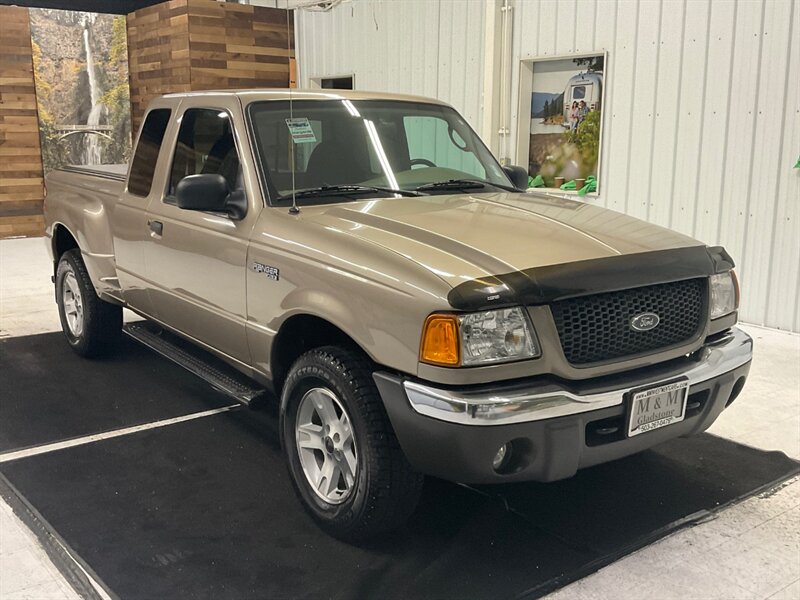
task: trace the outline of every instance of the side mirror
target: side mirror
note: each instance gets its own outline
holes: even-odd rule
[[[233,219],[238,220],[244,217],[246,210],[246,198],[243,190],[230,191],[226,179],[220,174],[197,174],[187,176],[181,179],[177,185],[175,193],[177,206],[182,209],[215,212],[225,212]]]
[[[515,187],[520,190],[526,190],[528,187],[528,173],[525,168],[518,166],[504,166],[503,169]]]

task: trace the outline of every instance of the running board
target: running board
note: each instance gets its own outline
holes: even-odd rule
[[[139,342],[203,379],[214,388],[241,403],[248,406],[255,403],[258,398],[267,392],[264,388],[258,387],[257,383],[206,351],[166,331],[156,324],[148,321],[141,321],[123,325],[123,332]]]

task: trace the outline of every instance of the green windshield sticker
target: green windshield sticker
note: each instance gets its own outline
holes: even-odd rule
[[[295,144],[308,143],[314,143],[317,141],[314,133],[308,119],[306,118],[294,118],[292,119],[285,119],[288,128],[293,140]]]

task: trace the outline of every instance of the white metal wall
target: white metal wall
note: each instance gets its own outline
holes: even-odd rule
[[[310,87],[311,78],[354,74],[356,89],[413,94],[435,97],[452,104],[473,124],[479,123],[482,82],[483,4],[482,0],[401,0],[357,1],[343,3],[329,12],[296,11],[298,81],[305,87]]]
[[[742,320],[800,332],[800,170],[792,169],[800,153],[800,6],[792,0],[591,0],[525,0],[514,3],[514,65],[522,58],[608,51],[601,174],[600,204],[687,233],[707,243],[724,245],[736,260],[743,290]],[[512,97],[516,97],[518,71],[515,67]],[[511,129],[516,132],[516,114]]]
[[[513,0],[511,130],[516,137],[520,63],[521,59],[608,51],[600,196],[590,201],[693,235],[707,243],[724,245],[736,260],[743,290],[742,320],[800,332],[800,170],[792,168],[800,153],[800,3],[791,0]],[[355,87],[435,96],[456,106],[478,130],[481,122],[483,77],[501,81],[498,72],[483,73],[484,0],[354,0],[325,13],[298,12],[298,63],[304,85],[313,77],[355,73]]]

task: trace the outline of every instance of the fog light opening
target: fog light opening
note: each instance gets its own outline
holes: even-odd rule
[[[745,383],[745,377],[740,377],[735,383],[730,394],[729,398],[726,403],[725,408],[729,407],[739,395],[741,392]]]
[[[511,443],[506,443],[499,448],[493,459],[492,464],[493,467],[496,472],[502,472],[504,468],[509,464],[513,452]]]

